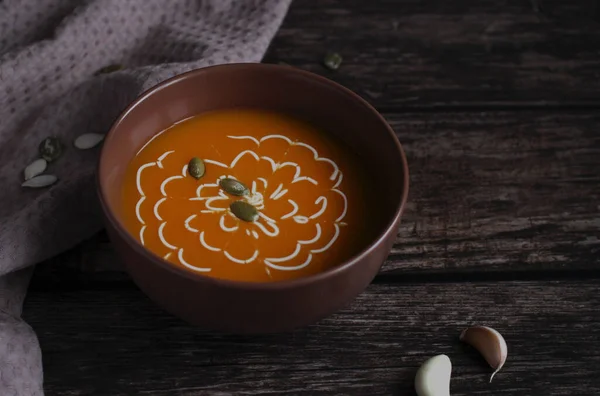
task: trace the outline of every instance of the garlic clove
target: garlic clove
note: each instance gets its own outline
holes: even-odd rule
[[[508,349],[504,337],[497,331],[489,327],[481,326],[474,326],[463,330],[460,336],[460,340],[472,346],[478,350],[492,368],[495,369],[490,378],[490,383],[497,372],[498,373],[502,368],[507,358]]]
[[[41,158],[34,161],[30,164],[24,169],[24,180],[28,180],[43,173],[46,170],[47,166],[47,161]]]
[[[450,396],[450,382],[452,366],[450,359],[447,355],[442,354],[432,357],[423,363],[417,372],[415,379],[415,388],[418,396]]]

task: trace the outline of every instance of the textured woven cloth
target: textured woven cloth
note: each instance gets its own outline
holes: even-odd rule
[[[105,133],[121,111],[143,91],[172,76],[199,67],[224,63],[261,61],[292,0],[0,0],[0,186],[0,359],[0,396],[43,395],[42,355],[34,331],[19,318],[32,265],[71,247],[100,230],[99,206],[94,192],[94,173],[99,149],[77,150],[71,145],[76,136],[86,132]],[[35,189],[22,188],[23,169],[39,156],[38,145],[47,136],[59,137],[65,145],[63,156],[47,168],[46,173],[56,175],[60,180],[50,187]],[[96,74],[97,70],[113,64],[124,65],[122,70],[106,74]]]

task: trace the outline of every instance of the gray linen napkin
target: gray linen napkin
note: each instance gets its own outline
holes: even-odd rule
[[[76,150],[71,143],[79,134],[90,132],[105,133],[118,114],[140,93],[163,80],[195,68],[224,63],[260,61],[286,13],[290,0],[0,0],[0,384],[1,396],[43,395],[41,354],[35,332],[19,318],[32,265],[71,247],[100,230],[101,224],[93,179],[99,149]],[[40,189],[22,188],[23,169],[38,157],[38,144],[49,135],[59,137],[66,147],[61,158],[50,165],[46,172],[58,176],[59,181],[51,187]],[[113,73],[95,75],[96,70],[112,64],[122,64],[124,69]]]

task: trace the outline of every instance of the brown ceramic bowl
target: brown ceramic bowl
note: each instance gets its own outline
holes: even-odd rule
[[[154,301],[168,311],[190,323],[210,329],[236,333],[265,333],[285,331],[313,323],[346,305],[367,287],[377,273],[390,250],[396,235],[408,191],[408,167],[402,148],[390,127],[376,110],[354,93],[325,78],[292,67],[260,64],[236,64],[204,68],[179,75],[156,86],[142,95],[119,117],[105,139],[99,163],[98,190],[108,232],[117,251],[137,285]],[[372,227],[359,229],[354,232],[369,233],[369,242],[360,253],[324,272],[296,280],[268,283],[246,283],[213,278],[189,272],[169,264],[143,247],[126,230],[118,216],[123,178],[127,164],[149,138],[178,121],[207,111],[236,107],[257,108],[283,112],[305,119],[340,138],[363,159],[365,169],[372,175],[374,183],[382,189],[371,213]]]

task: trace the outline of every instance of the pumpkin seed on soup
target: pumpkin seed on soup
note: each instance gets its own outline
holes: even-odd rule
[[[241,182],[235,179],[229,178],[224,178],[219,181],[220,187],[226,192],[232,195],[237,196],[243,196],[248,194],[249,190],[247,186]]]
[[[241,220],[248,222],[253,222],[257,220],[259,216],[259,212],[257,208],[250,204],[244,201],[236,201],[230,204],[230,210],[235,216]]]
[[[203,160],[197,157],[193,157],[190,161],[188,165],[188,173],[193,177],[196,179],[200,179],[205,173],[205,164]]]
[[[39,146],[39,152],[42,158],[46,160],[49,164],[50,163],[56,160],[61,156],[63,148],[61,142],[58,138],[54,137],[48,137],[41,142]]]

